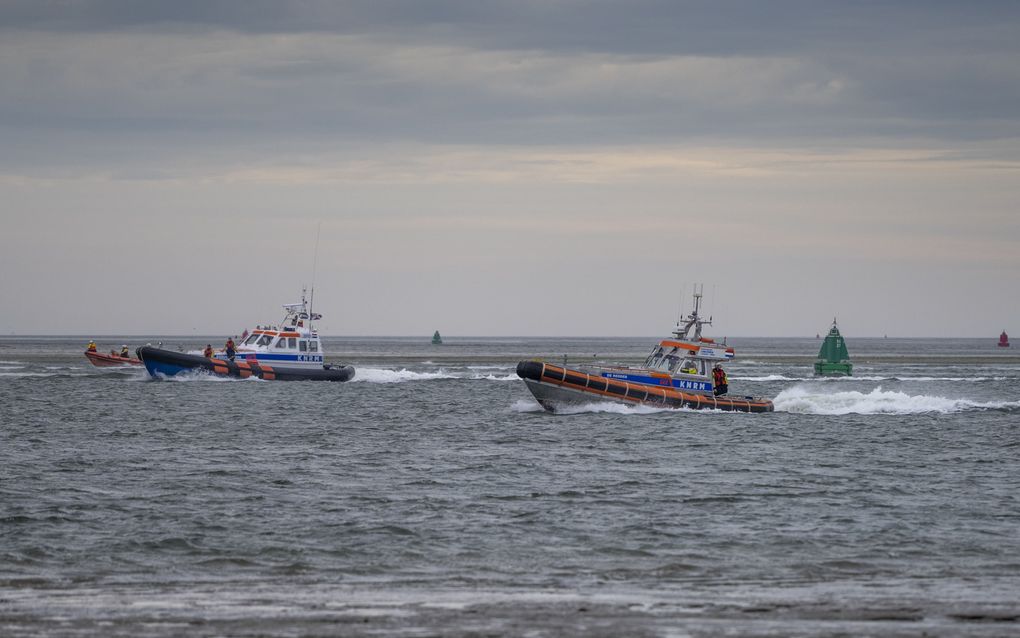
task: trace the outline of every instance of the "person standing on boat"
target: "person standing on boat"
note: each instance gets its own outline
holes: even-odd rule
[[[716,364],[713,370],[714,393],[717,397],[728,393],[728,378],[720,363]]]
[[[211,344],[207,344],[203,352],[203,356],[207,358],[212,358],[213,356],[213,350],[211,346]]]
[[[97,348],[96,344],[94,340],[90,340],[87,346],[87,351],[90,352],[97,352]]]
[[[225,346],[225,353],[228,359],[232,361],[234,360],[236,351],[235,345],[233,339],[228,337]]]
[[[120,350],[120,354],[119,356],[123,358],[130,358],[130,353],[127,345],[125,343]]]

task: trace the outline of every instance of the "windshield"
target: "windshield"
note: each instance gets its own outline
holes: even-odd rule
[[[648,356],[645,361],[645,367],[651,368],[655,368],[661,360],[663,353],[663,348],[660,346],[654,346],[651,352]]]

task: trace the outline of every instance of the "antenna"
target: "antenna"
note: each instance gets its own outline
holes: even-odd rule
[[[682,287],[681,295],[678,304],[678,312],[676,321],[676,325],[679,326],[681,321],[682,315],[683,302],[685,287]]]
[[[319,244],[319,239],[321,231],[321,219],[317,223],[317,228],[315,246],[313,254],[313,265],[311,285],[311,291],[308,310],[309,322],[309,334],[313,331],[313,325],[314,293],[314,287],[317,265],[317,256]]]
[[[678,328],[683,316],[683,309],[684,301],[686,293],[686,285],[684,285],[681,290],[681,294],[679,306],[679,313],[677,323]]]

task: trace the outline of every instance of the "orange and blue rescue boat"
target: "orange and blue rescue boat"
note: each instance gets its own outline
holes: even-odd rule
[[[137,355],[151,376],[159,378],[195,371],[203,371],[220,376],[242,378],[254,377],[266,380],[305,380],[348,381],[355,376],[354,366],[326,363],[322,340],[312,324],[322,316],[312,311],[303,293],[301,303],[284,305],[285,317],[279,326],[259,326],[244,338],[237,346],[233,356],[224,351],[214,352],[212,357],[163,349],[147,345],[136,349]]]
[[[734,359],[734,349],[702,336],[702,325],[711,325],[711,320],[704,320],[698,315],[702,294],[694,293],[694,309],[682,325],[678,325],[671,338],[661,340],[655,345],[642,366],[587,364],[570,367],[537,360],[520,361],[517,367],[517,373],[542,407],[552,413],[571,406],[602,402],[629,404],[643,404],[657,407],[718,410],[740,412],[770,412],[774,410],[773,401],[761,397],[729,395],[725,373],[714,372],[716,367]]]

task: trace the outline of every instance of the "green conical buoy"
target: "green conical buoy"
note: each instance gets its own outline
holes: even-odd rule
[[[833,324],[822,345],[817,359],[814,365],[815,374],[826,376],[852,376],[852,364],[849,360],[849,355],[845,342],[838,329],[835,318]]]
[[[431,343],[434,345],[439,345],[443,343],[440,334],[438,330],[433,335]]]

